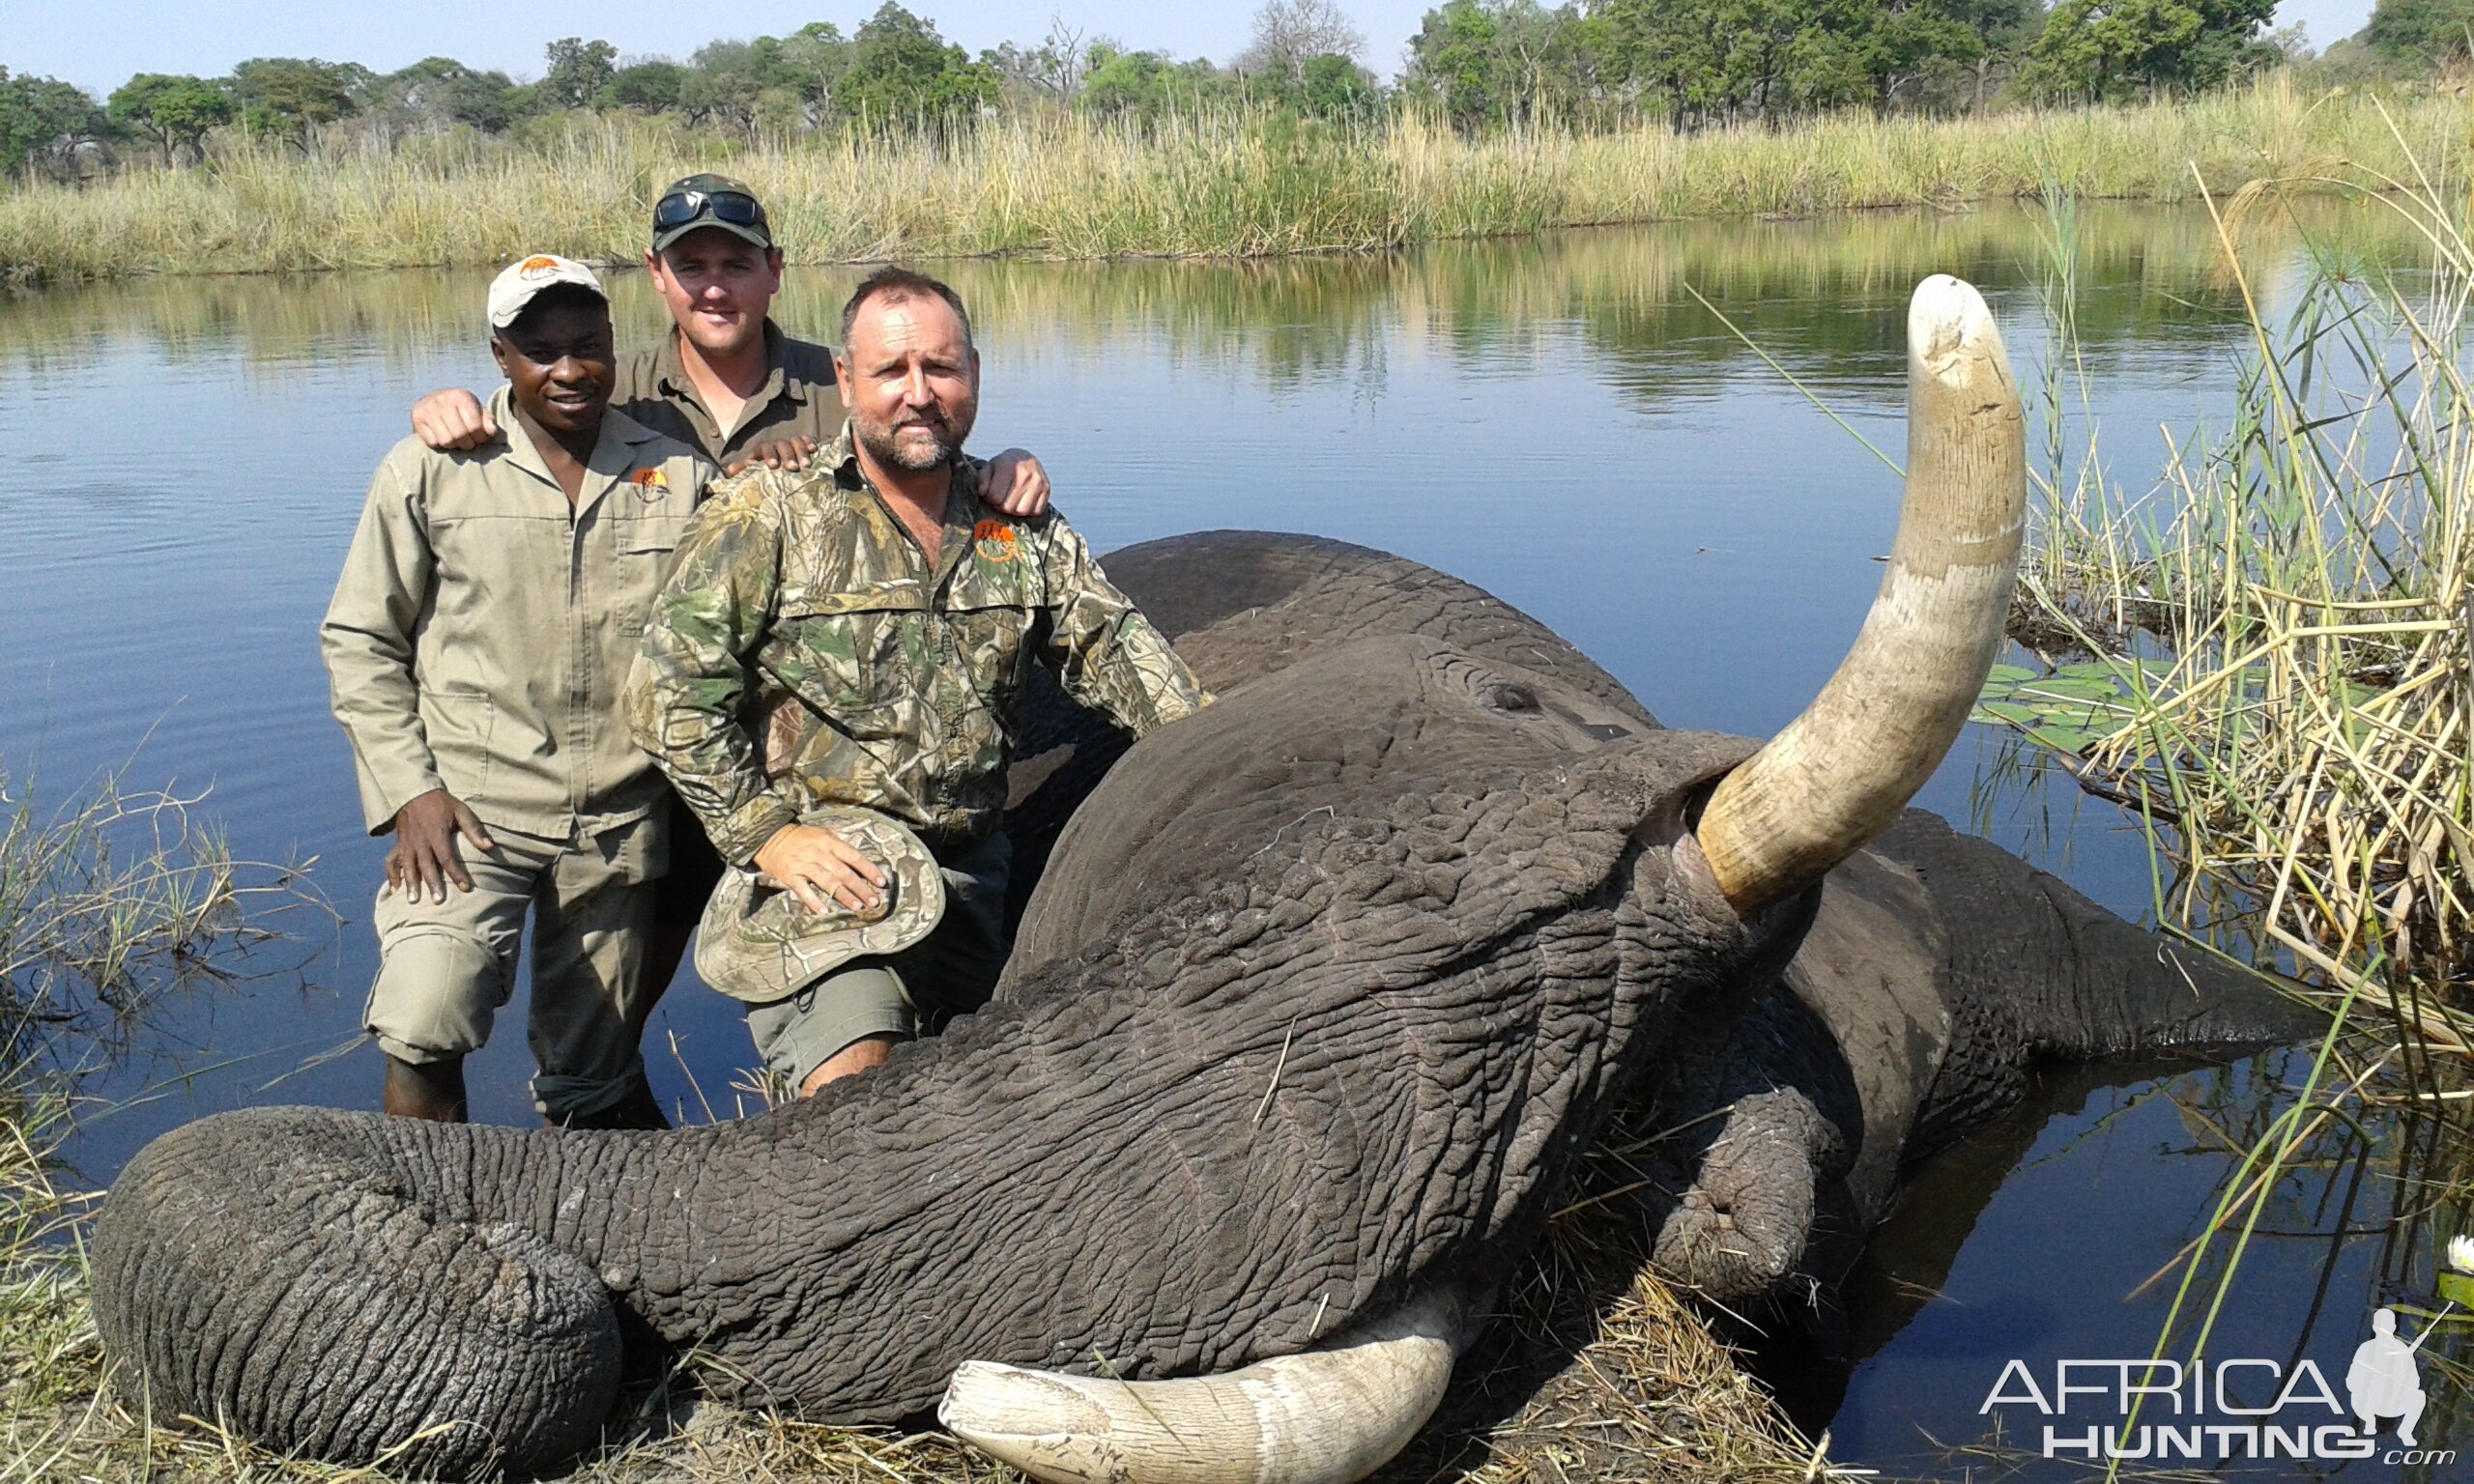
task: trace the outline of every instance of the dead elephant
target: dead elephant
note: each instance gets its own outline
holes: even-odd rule
[[[1595,1131],[1620,1100],[1654,1083],[1743,1102],[1725,1076],[1669,1065],[1678,1047],[1724,1051],[1804,942],[1826,874],[1891,822],[1957,731],[1998,642],[2016,551],[2023,485],[2017,396],[1974,291],[1936,278],[1912,309],[1910,504],[1882,598],[1847,664],[1806,714],[1769,744],[1660,728],[1605,674],[1526,618],[1440,575],[1369,554],[1254,538],[1256,583],[1142,594],[1223,699],[1118,759],[1072,813],[994,1005],[813,1100],[741,1124],[649,1135],[444,1127],[303,1108],[227,1113],[164,1136],[129,1164],[98,1224],[95,1308],[108,1352],[158,1413],[211,1415],[273,1447],[440,1475],[548,1467],[593,1443],[618,1391],[621,1324],[711,1356],[716,1386],[835,1421],[893,1421],[943,1403],[955,1431],[1050,1478],[1351,1479],[1382,1463],[1433,1410],[1475,1298],[1534,1241]],[[1856,1094],[1855,1120],[1728,1188],[1796,1194],[1841,1184],[1928,1109],[1922,1085],[1908,1103]],[[1056,735],[1023,780],[1076,801],[1108,750]],[[1802,1253],[1790,1211],[1763,1249]],[[1020,815],[1026,840],[1044,836],[1039,790]]]

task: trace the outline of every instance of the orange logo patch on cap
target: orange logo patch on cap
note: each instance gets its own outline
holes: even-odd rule
[[[560,271],[560,262],[554,257],[544,255],[530,258],[522,264],[519,271],[522,276],[532,277]]]

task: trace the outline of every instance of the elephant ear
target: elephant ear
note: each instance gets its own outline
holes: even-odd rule
[[[2024,424],[2017,388],[1991,311],[1971,285],[1937,274],[1916,288],[1909,312],[1909,454],[1902,520],[1881,591],[1849,655],[1810,706],[1715,790],[1697,827],[1701,845],[1730,904],[1745,916],[1804,890],[1890,824],[1940,761],[1967,719],[2004,634],[2025,512]]]

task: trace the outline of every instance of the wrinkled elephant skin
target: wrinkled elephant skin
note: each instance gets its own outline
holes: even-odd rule
[[[1879,1212],[1912,1130],[1998,1102],[2031,1054],[2142,1043],[2159,1029],[2063,983],[2107,984],[2153,944],[2111,920],[2028,923],[2033,950],[2088,954],[2086,966],[2039,967],[2029,1014],[2006,1003],[2001,957],[1950,943],[1951,891],[2015,905],[2031,875],[2009,859],[1971,883],[1942,855],[1858,857],[1836,884],[1740,919],[1714,885],[1686,821],[1749,742],[1660,728],[1608,675],[1538,624],[1464,584],[1395,557],[1310,539],[1225,533],[1134,549],[1109,563],[1223,699],[1126,754],[1097,725],[1050,705],[1030,719],[1013,829],[1034,896],[994,1005],[809,1101],[738,1124],[647,1135],[446,1127],[306,1108],[221,1114],[158,1139],[121,1176],[98,1227],[97,1321],[132,1396],[142,1383],[156,1413],[214,1416],[272,1447],[435,1473],[548,1467],[593,1442],[617,1394],[621,1326],[713,1356],[716,1384],[743,1397],[851,1423],[916,1415],[969,1359],[1142,1378],[1214,1373],[1304,1349],[1442,1283],[1483,1289],[1530,1244],[1608,1112],[1643,1088],[1737,1108],[1765,1092],[1805,1106],[1757,1128],[1801,1162],[1735,1174],[1698,1205],[1710,1221],[1777,1191]],[[2203,1012],[2166,997],[2179,1037],[2238,1040],[2277,1031],[2232,996]],[[1777,1268],[1798,1260],[1811,1217],[1772,1213]],[[1817,912],[1831,950],[1781,974]],[[1896,1043],[1900,1057],[1862,1056],[1876,1086],[1847,1074],[1848,1049]],[[1664,1214],[1691,1265],[1690,1200]],[[2098,1030],[2086,1047],[2055,1031],[2075,1017]]]

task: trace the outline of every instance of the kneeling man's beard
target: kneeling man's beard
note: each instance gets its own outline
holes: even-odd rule
[[[854,418],[854,437],[878,464],[911,472],[923,472],[950,463],[961,450],[969,429],[956,427],[950,420],[935,413],[912,414],[902,421],[889,425],[860,426]],[[913,427],[923,429],[931,435],[928,445],[903,445],[898,435]]]

